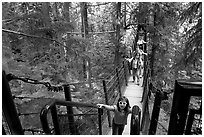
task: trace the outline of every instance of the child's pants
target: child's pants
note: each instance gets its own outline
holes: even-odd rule
[[[137,77],[137,82],[139,82],[139,72],[138,68],[133,68],[133,81],[135,81],[135,77]]]
[[[124,128],[125,125],[121,124],[115,124],[113,119],[112,126],[112,135],[122,135]]]

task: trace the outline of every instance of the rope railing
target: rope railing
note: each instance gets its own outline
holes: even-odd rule
[[[48,91],[58,92],[62,90],[63,90],[62,86],[53,86],[48,82],[44,82],[36,80],[29,78],[23,77],[19,77],[12,74],[7,74],[6,78],[7,78],[8,81],[15,80],[20,80],[26,83],[35,84],[40,84],[45,86],[46,88],[47,86]]]
[[[54,98],[41,97],[32,97],[24,96],[20,97],[22,96],[17,96],[13,95],[13,97],[12,95],[13,99],[18,99],[16,98],[21,99],[52,99]]]

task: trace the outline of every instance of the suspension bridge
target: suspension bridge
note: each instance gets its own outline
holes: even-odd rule
[[[89,103],[72,101],[72,94],[70,87],[73,83],[64,84],[59,86],[54,86],[47,82],[43,82],[28,78],[21,77],[10,74],[3,71],[2,76],[2,107],[4,120],[2,126],[2,134],[13,134],[17,135],[30,134],[35,134],[78,135],[98,135],[111,134],[111,128],[112,114],[101,109],[94,104]],[[125,60],[117,67],[115,69],[109,78],[102,80],[103,88],[104,102],[107,104],[113,104],[116,102],[117,98],[123,95],[128,98],[133,109],[133,113],[128,116],[128,122],[124,130],[123,135],[137,135],[141,134],[146,135],[155,135],[157,131],[157,126],[163,124],[159,122],[160,107],[162,101],[167,99],[170,94],[173,96],[173,100],[168,127],[162,126],[166,131],[166,134],[172,135],[193,134],[202,134],[202,103],[198,104],[197,109],[189,108],[189,104],[192,96],[202,97],[202,82],[175,80],[175,88],[169,93],[157,88],[152,81],[150,73],[151,72],[147,58],[144,58],[144,66],[143,75],[138,86],[133,81],[132,76],[128,69],[128,64]],[[13,96],[11,90],[9,82],[13,80],[19,80],[31,84],[41,84],[48,88],[46,90],[56,92],[63,91],[65,100],[53,99],[42,106],[40,112],[30,113],[18,113],[14,99],[17,98],[24,98]],[[39,121],[35,124],[39,126],[32,128],[22,127],[22,119],[29,115],[37,117]],[[58,109],[64,107],[66,111],[62,113]],[[80,110],[80,113],[75,113],[74,110]],[[132,50],[136,50],[134,46]]]
[[[125,95],[129,100],[130,105],[133,105],[131,106],[136,105],[140,107],[138,108],[142,108],[142,102],[141,104],[143,89],[142,85],[143,83],[143,79],[142,77],[138,86],[134,81],[133,83],[133,79],[131,75],[128,80],[128,85],[125,89],[124,93],[124,97]],[[128,116],[127,125],[125,127],[123,134],[124,135],[130,135],[131,121],[131,115]],[[111,135],[112,134],[112,130],[111,129],[108,133],[108,135]]]
[[[10,74],[6,74],[3,70],[2,81],[3,79],[2,102],[3,114],[7,127],[3,126],[2,134],[29,134],[47,134],[58,134],[56,135],[64,134],[79,135],[83,134],[85,135],[103,134],[111,135],[111,114],[99,108],[95,105],[81,102],[72,102],[69,85],[65,85],[58,87],[53,86],[48,83],[25,78],[18,77]],[[107,104],[113,104],[118,97],[123,95],[127,97],[129,100],[134,112],[128,116],[128,122],[124,130],[123,135],[137,135],[141,134],[145,135],[149,134],[152,135],[156,134],[157,127],[160,123],[158,121],[161,101],[165,99],[169,93],[164,93],[159,90],[151,83],[149,75],[149,69],[147,69],[143,78],[141,78],[139,85],[133,82],[132,77],[128,72],[125,62],[121,67],[117,68],[113,77],[109,80],[103,80],[105,98]],[[20,116],[17,111],[13,100],[14,98],[11,93],[10,87],[8,82],[14,79],[33,84],[42,84],[48,87],[49,90],[64,90],[65,100],[58,100],[54,99],[41,108],[40,116],[38,115],[41,124],[41,128],[26,129],[22,127]],[[175,86],[172,107],[168,129],[165,129],[167,134],[202,134],[202,110],[201,103],[198,109],[188,108],[191,96],[202,96],[202,86],[201,82],[196,82],[176,81]],[[59,106],[65,106],[68,112],[64,114],[59,114],[58,109]],[[72,111],[74,107],[80,108],[85,113],[76,114]],[[140,108],[141,113],[138,113],[138,110],[134,109],[136,106]],[[154,96],[153,104],[150,96]],[[115,90],[118,90],[117,94],[115,94]],[[139,115],[139,119],[134,118]],[[25,116],[30,114],[24,114]],[[89,108],[88,110],[84,108]],[[178,115],[180,116],[178,120]]]

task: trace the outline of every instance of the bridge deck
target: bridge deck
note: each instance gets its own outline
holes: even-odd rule
[[[129,100],[131,107],[135,105],[138,105],[142,111],[142,106],[141,102],[140,102],[142,98],[143,88],[142,86],[143,78],[141,78],[139,87],[138,85],[135,84],[137,83],[133,83],[133,79],[131,75],[130,78],[128,80],[128,85],[125,90],[124,92],[124,96],[126,96]],[[129,115],[127,121],[127,125],[126,125],[124,130],[123,135],[130,135],[130,127],[131,115]],[[108,135],[111,135],[112,134],[112,130],[111,129],[108,133]]]

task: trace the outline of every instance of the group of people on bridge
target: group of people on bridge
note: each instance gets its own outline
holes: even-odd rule
[[[119,98],[116,105],[97,104],[97,105],[99,108],[103,108],[107,110],[112,111],[114,112],[114,116],[112,122],[112,134],[115,135],[122,135],[125,125],[127,125],[127,120],[128,114],[132,113],[132,109],[130,106],[128,98],[124,96],[123,96]],[[144,63],[144,56],[142,55],[146,55],[148,54],[143,51],[144,47],[144,44],[147,43],[143,39],[139,38],[138,42],[137,40],[136,50],[133,52],[133,56],[125,59],[128,61],[129,71],[132,70],[133,80],[134,84],[136,80],[136,83],[138,86],[139,84],[140,79],[142,76],[142,71]],[[139,122],[139,119],[138,114],[136,118]],[[136,79],[137,77],[137,82]],[[138,111],[140,111],[139,109]]]
[[[134,53],[133,54],[132,57],[128,58],[125,59],[128,61],[129,70],[130,74],[132,69],[133,80],[134,84],[136,80],[136,84],[139,85],[140,78],[142,77],[142,70],[144,66],[144,55],[148,56],[146,55],[148,54],[143,51],[144,49],[144,44],[146,43],[148,43],[143,40],[143,39],[139,39],[136,46],[136,50],[132,52]]]

